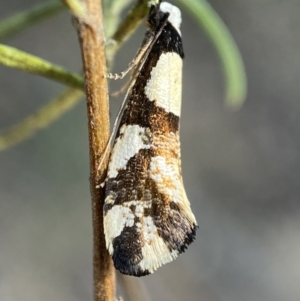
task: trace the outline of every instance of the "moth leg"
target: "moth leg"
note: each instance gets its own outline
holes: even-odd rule
[[[119,73],[108,73],[106,74],[106,78],[113,79],[115,80],[124,78],[127,73],[136,65],[136,63],[135,59],[132,61],[131,61],[125,70]]]
[[[115,80],[124,78],[127,73],[140,63],[142,59],[152,43],[155,37],[152,32],[147,32],[146,36],[142,44],[139,48],[137,53],[133,60],[130,62],[125,70],[119,73],[107,73],[105,77],[111,79],[115,79]]]
[[[130,78],[120,89],[111,93],[110,94],[111,97],[117,97],[121,94],[125,92],[128,88],[130,84],[131,80]]]

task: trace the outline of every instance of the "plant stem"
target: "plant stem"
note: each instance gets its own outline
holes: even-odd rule
[[[12,47],[6,45],[0,44],[0,63],[6,66],[19,69],[28,72],[41,75],[48,78],[75,88],[83,89],[83,82],[82,78],[79,74],[68,72],[60,66],[53,64],[47,61],[33,55],[24,52]]]
[[[0,22],[0,38],[2,39],[17,33],[35,24],[40,21],[44,20],[49,17],[50,17],[63,10],[64,8],[63,4],[59,1],[55,0],[52,0],[45,3],[39,4],[25,11],[23,11],[5,19]]]
[[[117,30],[111,38],[113,43],[107,47],[107,58],[109,62],[111,62],[116,52],[119,48],[132,34],[140,24],[150,8],[147,5],[149,1],[142,0],[138,0],[132,10],[128,13],[126,17],[119,26]]]
[[[99,167],[99,163],[102,155],[108,143],[110,130],[108,96],[108,90],[107,81],[105,77],[106,69],[105,49],[102,18],[101,1],[97,0],[85,0],[85,12],[79,15],[75,13],[75,24],[77,28],[82,55],[83,67],[87,105],[90,157],[90,185],[92,201],[93,229],[93,241],[94,297],[94,301],[113,301],[115,292],[115,272],[111,258],[107,250],[106,251],[103,222],[104,189],[99,185],[105,180],[106,172],[106,163]]]
[[[237,110],[242,106],[247,94],[247,79],[242,58],[238,48],[233,38],[225,24],[216,12],[206,0],[180,0],[180,3],[188,9],[191,14],[201,26],[211,41],[219,56],[223,68],[226,85],[226,94],[225,103],[230,109]]]
[[[36,132],[40,129],[45,128],[55,120],[57,119],[76,104],[79,101],[83,94],[82,90],[72,88],[68,88],[68,89],[62,92],[59,96],[52,100],[43,107],[33,114],[27,117],[19,123],[14,125],[5,132],[0,137],[0,151],[5,150],[26,139],[32,136]]]

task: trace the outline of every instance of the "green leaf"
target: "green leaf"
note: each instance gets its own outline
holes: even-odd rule
[[[56,1],[50,1],[35,6],[29,9],[16,14],[1,21],[0,22],[0,38],[9,37],[7,36],[12,35],[33,25],[40,21],[45,19],[51,16],[64,9],[64,5],[59,1],[55,0]]]
[[[76,88],[83,89],[83,79],[79,74],[71,73],[67,71],[61,67],[53,64],[49,62],[37,57],[26,53],[12,47],[0,44],[0,63],[9,67],[15,68],[32,73],[41,75],[72,87]]]
[[[235,42],[229,31],[224,23],[207,1],[203,0],[178,0],[191,14],[205,32],[213,44],[221,60],[222,65],[226,82],[226,93],[225,104],[232,109],[237,109],[241,107],[246,97],[247,91],[247,80],[243,61],[241,55]]]

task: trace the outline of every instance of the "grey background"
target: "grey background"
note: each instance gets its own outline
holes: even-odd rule
[[[293,0],[216,1],[210,0],[211,4],[221,16],[235,38],[244,59],[248,76],[249,91],[246,103],[239,112],[229,112],[223,106],[224,82],[217,55],[211,44],[199,28],[184,10],[182,28],[186,58],[184,62],[183,101],[181,125],[182,161],[185,186],[200,227],[195,241],[185,254],[148,277],[132,281],[134,287],[138,280],[148,291],[150,300],[257,301],[300,300],[300,207],[299,203],[300,191],[300,118],[299,88],[300,58],[300,2]],[[83,101],[59,120],[30,139],[0,154],[0,301],[92,300],[92,236],[88,176],[87,122],[85,105]],[[75,71],[81,68],[79,48],[76,35],[72,27],[69,14],[65,12],[2,42],[36,55]],[[0,129],[7,128],[35,111],[62,90],[63,86],[42,78],[0,66]],[[143,35],[144,27],[122,48],[115,65],[116,72],[122,70],[134,55]],[[31,0],[1,0],[0,19],[39,2]],[[120,100],[112,99],[112,116],[115,116]],[[143,295],[135,300],[148,300]]]

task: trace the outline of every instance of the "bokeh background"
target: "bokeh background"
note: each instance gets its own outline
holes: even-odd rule
[[[186,190],[199,224],[197,239],[182,257],[161,268],[152,275],[141,279],[129,279],[133,288],[140,284],[147,293],[143,293],[134,300],[273,301],[300,301],[300,90],[300,2],[292,0],[217,1],[209,0],[211,4],[220,15],[229,28],[241,51],[247,72],[249,89],[246,103],[238,112],[230,112],[224,106],[224,81],[218,58],[210,42],[189,15],[184,10],[182,30],[186,57],[184,64],[182,117],[181,122],[182,164]],[[0,154],[0,301],[92,300],[92,236],[89,188],[87,121],[85,102],[82,102],[56,122],[30,139]],[[80,54],[76,35],[68,12],[64,12],[2,42],[38,56],[77,72],[81,67]],[[0,66],[0,130],[5,129],[31,114],[62,90],[63,86],[43,78]],[[122,47],[115,64],[115,71],[121,71],[133,57],[143,36],[143,27]],[[1,0],[0,19],[39,3],[37,0]],[[112,120],[120,104],[120,99],[111,99]],[[119,286],[118,293],[129,300]]]

